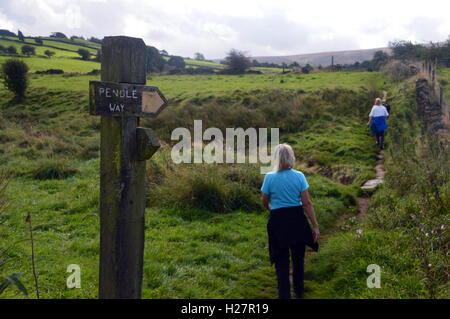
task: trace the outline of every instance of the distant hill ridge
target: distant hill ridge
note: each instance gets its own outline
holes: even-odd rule
[[[252,60],[256,60],[261,63],[267,62],[268,63],[273,63],[280,64],[284,62],[288,64],[295,62],[299,63],[301,65],[309,64],[315,66],[321,65],[324,66],[331,65],[332,56],[334,56],[334,64],[352,64],[356,62],[361,62],[367,60],[371,60],[375,52],[380,50],[390,54],[391,49],[385,47],[383,48],[379,48],[356,50],[336,51],[305,54],[282,56],[258,56],[249,58]],[[214,60],[218,62],[219,60]]]

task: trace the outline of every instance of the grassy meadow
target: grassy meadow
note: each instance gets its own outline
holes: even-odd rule
[[[444,91],[444,95],[446,99],[446,101],[449,101],[450,99],[450,68],[443,68],[438,70],[438,80],[441,87]]]
[[[402,194],[402,187],[407,181],[396,168],[399,162],[407,172],[418,168],[403,160],[401,140],[405,133],[415,143],[419,141],[420,122],[415,111],[407,106],[415,105],[411,81],[395,85],[386,82],[378,72],[325,72],[309,74],[184,75],[150,75],[147,84],[158,86],[169,100],[169,106],[155,119],[141,120],[141,126],[153,128],[163,146],[147,164],[147,196],[143,291],[143,298],[277,298],[275,270],[269,263],[266,228],[268,214],[261,206],[259,199],[263,177],[256,164],[174,164],[170,158],[171,147],[170,132],[177,127],[192,129],[194,120],[202,119],[204,128],[217,127],[223,130],[227,127],[280,127],[280,140],[292,145],[297,157],[296,168],[305,173],[320,226],[325,239],[319,254],[308,254],[306,264],[306,298],[396,298],[429,297],[430,292],[420,272],[423,268],[411,242],[410,225],[403,222],[409,213],[407,201],[415,194]],[[8,187],[10,206],[6,214],[0,217],[0,251],[9,248],[7,256],[14,259],[0,269],[1,273],[25,272],[21,278],[31,297],[35,297],[33,276],[31,268],[29,234],[25,218],[29,212],[32,216],[35,256],[41,298],[96,298],[98,293],[99,227],[99,118],[88,114],[88,82],[100,77],[83,75],[31,75],[26,100],[16,102],[10,92],[0,87],[0,167],[12,169],[17,175]],[[368,196],[359,190],[365,180],[373,178],[377,152],[365,123],[374,97],[380,95],[385,88],[396,113],[389,123],[393,134],[387,136],[387,153],[388,184],[377,190],[368,217],[356,222],[357,196]],[[95,62],[56,56],[50,59],[38,57],[22,57],[32,71],[61,68],[68,73],[86,73],[100,66]],[[365,267],[371,263],[380,263],[383,268],[382,289],[367,289]],[[81,289],[68,289],[66,268],[70,263],[81,266]],[[432,257],[439,265],[435,272],[436,297],[446,297],[442,282],[442,255],[437,253]],[[24,298],[18,290],[11,286],[2,294],[1,298]],[[448,179],[438,194],[448,194]],[[349,226],[341,230],[335,223],[342,221]],[[394,219],[386,215],[387,206],[394,215]],[[364,234],[358,238],[356,230],[362,228]],[[0,55],[0,64],[7,58]],[[389,191],[395,189],[395,198]]]

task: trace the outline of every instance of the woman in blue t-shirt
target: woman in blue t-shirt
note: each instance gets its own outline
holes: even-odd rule
[[[266,175],[261,189],[262,193],[262,204],[271,212],[267,226],[269,242],[269,251],[271,263],[275,265],[278,282],[279,297],[283,299],[291,297],[289,274],[289,258],[291,253],[293,265],[293,284],[295,293],[298,298],[303,297],[304,285],[304,263],[305,245],[310,246],[313,250],[318,251],[319,230],[313,206],[308,193],[308,183],[303,173],[293,169],[295,162],[295,156],[291,147],[286,144],[279,144],[275,151],[275,170]],[[305,209],[313,226],[312,231],[303,210]]]

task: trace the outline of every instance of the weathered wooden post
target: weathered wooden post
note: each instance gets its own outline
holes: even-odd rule
[[[160,146],[151,129],[138,128],[139,117],[154,117],[167,105],[167,101],[157,87],[146,86],[146,46],[142,39],[119,36],[120,37],[105,37],[102,43],[101,82],[91,81],[89,85],[90,99],[90,115],[101,115],[100,206],[100,256],[99,279],[99,298],[141,298],[141,293],[143,266],[145,199],[145,160],[150,158]]]

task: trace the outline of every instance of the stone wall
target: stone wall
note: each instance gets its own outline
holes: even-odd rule
[[[424,124],[424,129],[434,134],[448,136],[448,129],[444,123],[445,117],[444,110],[447,110],[446,105],[441,105],[442,102],[446,103],[441,97],[436,95],[435,90],[426,78],[419,78],[416,82],[416,100],[419,107],[419,112]]]

